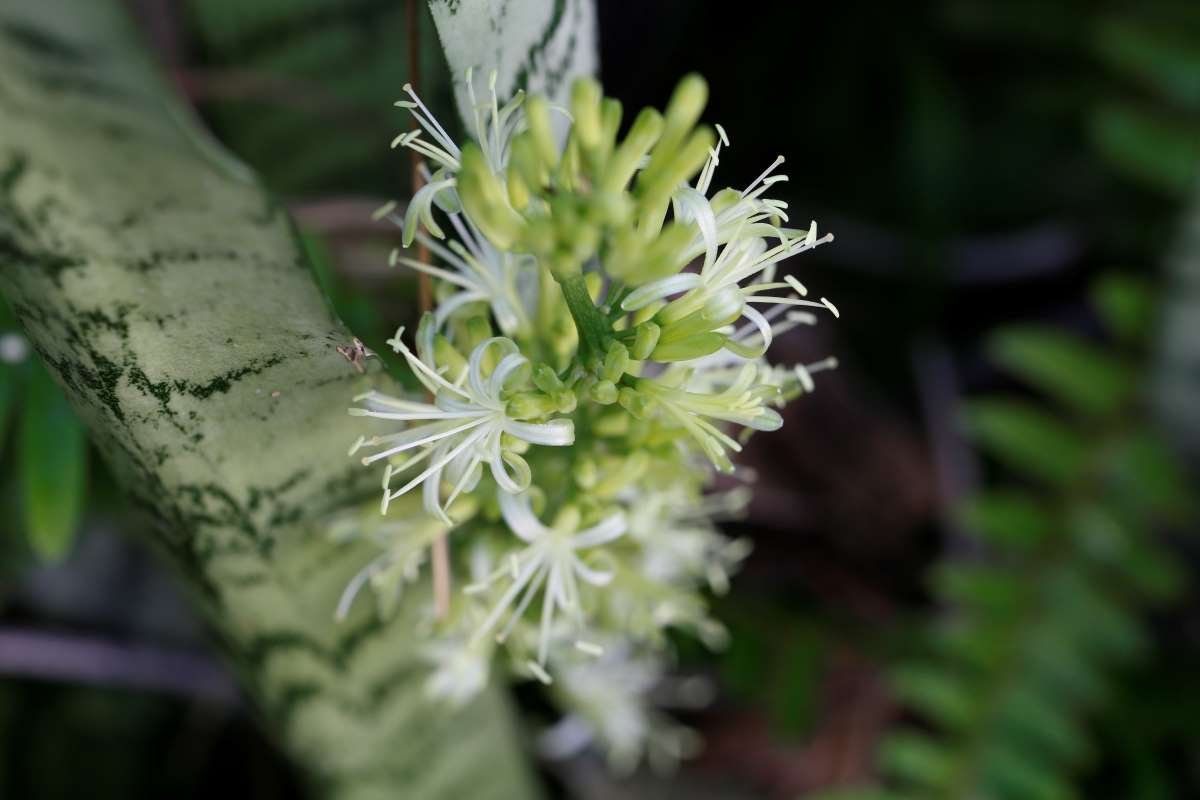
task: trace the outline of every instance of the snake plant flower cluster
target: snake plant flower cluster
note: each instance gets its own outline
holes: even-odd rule
[[[394,250],[390,262],[433,277],[436,302],[410,337],[402,328],[389,343],[424,388],[410,396],[363,393],[349,412],[364,418],[364,431],[350,452],[383,476],[382,515],[355,524],[381,551],[348,586],[338,613],[345,615],[363,587],[370,586],[388,608],[404,587],[419,581],[431,541],[447,536],[455,584],[449,611],[430,621],[428,691],[451,702],[463,702],[481,688],[495,665],[554,687],[553,697],[582,703],[574,715],[623,763],[639,750],[628,738],[650,728],[629,704],[600,702],[609,690],[586,676],[619,674],[621,659],[640,675],[657,673],[668,652],[668,629],[689,630],[716,647],[727,635],[707,611],[706,595],[724,590],[748,547],[721,534],[716,521],[745,507],[750,489],[734,461],[749,433],[779,429],[783,404],[814,389],[814,376],[836,363],[773,365],[766,360],[774,337],[839,312],[828,299],[813,296],[783,263],[832,240],[812,223],[792,228],[785,203],[768,195],[784,180],[779,157],[746,186],[719,188],[715,182],[721,152],[731,144],[723,128],[699,123],[708,95],[703,79],[690,75],[679,84],[664,112],[645,109],[631,118],[590,79],[575,82],[567,109],[521,93],[502,105],[495,94],[472,101],[471,136],[457,143],[409,87],[398,106],[411,112],[417,125],[393,141],[424,156],[426,181],[401,216],[393,203],[380,212],[401,227],[405,248],[418,241],[437,259],[431,265]],[[712,492],[716,473],[729,473],[743,488]],[[565,142],[555,136],[554,114],[570,121]]]

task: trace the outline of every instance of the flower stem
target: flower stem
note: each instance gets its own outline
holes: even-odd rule
[[[602,358],[606,350],[609,334],[609,323],[592,301],[583,273],[579,273],[559,279],[563,295],[578,332],[580,344],[580,353],[585,363],[594,358]]]

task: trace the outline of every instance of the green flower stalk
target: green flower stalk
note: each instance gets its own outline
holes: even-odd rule
[[[658,674],[669,628],[687,628],[714,646],[727,637],[706,611],[705,593],[725,591],[748,545],[722,537],[714,521],[746,506],[749,490],[709,494],[716,471],[741,476],[733,460],[747,434],[781,427],[780,406],[814,388],[814,375],[837,364],[771,365],[764,358],[775,337],[838,310],[826,298],[813,299],[793,275],[777,275],[781,262],[833,240],[815,227],[789,228],[786,203],[766,196],[782,180],[780,157],[746,188],[713,188],[726,131],[698,124],[708,98],[705,81],[690,75],[680,82],[665,111],[642,110],[622,134],[623,108],[590,79],[575,83],[568,110],[520,93],[502,106],[495,95],[474,104],[473,139],[459,146],[411,90],[398,105],[410,111],[419,125],[392,143],[421,153],[433,169],[401,218],[391,204],[380,212],[402,228],[405,246],[419,240],[441,261],[435,266],[392,254],[391,262],[429,274],[437,281],[437,306],[422,319],[410,348],[400,329],[390,343],[428,391],[428,398],[363,394],[349,411],[373,426],[350,449],[367,465],[383,465],[383,515],[347,521],[339,535],[369,537],[382,551],[349,585],[337,613],[346,615],[362,587],[371,586],[385,607],[418,574],[428,543],[448,532],[461,580],[447,617],[431,623],[429,693],[459,703],[483,686],[498,652],[514,674],[552,684],[558,671],[573,678],[555,693],[580,718],[625,767],[650,728],[624,698],[611,706],[624,720],[598,718],[606,707],[582,676],[618,673],[621,661],[639,674]],[[551,114],[565,115],[571,123],[563,143],[554,137]]]

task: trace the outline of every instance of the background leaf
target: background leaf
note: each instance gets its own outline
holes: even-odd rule
[[[41,365],[33,362],[30,367],[20,424],[19,453],[25,528],[31,544],[37,553],[47,559],[60,559],[69,549],[81,517],[86,483],[86,439],[83,427],[59,389]]]
[[[1128,399],[1134,387],[1132,369],[1115,356],[1076,335],[1041,325],[1002,328],[989,341],[989,353],[998,364],[1071,408],[1093,415],[1111,413]]]
[[[1012,400],[988,399],[972,401],[968,409],[968,420],[982,447],[1011,469],[1025,476],[1057,484],[1063,484],[1075,478],[1084,464],[1087,448],[1083,439],[1055,417],[1031,404]]]

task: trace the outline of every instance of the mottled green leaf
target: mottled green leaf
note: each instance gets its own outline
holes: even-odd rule
[[[1005,328],[995,333],[989,340],[989,353],[1001,366],[1073,409],[1092,414],[1110,414],[1127,401],[1134,389],[1135,372],[1116,356],[1079,337],[1048,326],[1027,325]]]
[[[1054,417],[1030,404],[1011,400],[989,399],[970,402],[968,409],[968,422],[981,447],[1008,467],[1021,475],[1055,484],[1064,484],[1076,478],[1083,468],[1087,453],[1087,445],[1082,437]]]
[[[44,369],[35,363],[29,371],[20,422],[19,456],[25,529],[34,550],[45,559],[61,558],[70,547],[82,513],[86,476],[86,439],[83,428],[61,392]]]
[[[429,6],[455,82],[457,104],[463,120],[473,120],[474,112],[463,78],[468,69],[473,69],[473,84],[476,97],[481,102],[489,97],[489,73],[496,70],[496,88],[502,102],[520,89],[545,95],[555,103],[566,106],[570,84],[576,77],[592,75],[598,70],[596,11],[594,0],[429,0]]]
[[[541,794],[528,773],[499,684],[459,709],[431,707],[424,686],[428,670],[414,634],[429,588],[406,590],[396,617],[384,622],[363,602],[343,624],[333,614],[346,583],[380,552],[366,543],[335,542],[328,534],[328,517],[377,506],[378,479],[344,452],[362,429],[345,411],[350,398],[366,389],[398,390],[373,364],[361,375],[338,352],[354,335],[330,312],[283,208],[245,168],[238,168],[170,92],[171,82],[156,72],[119,0],[4,0],[0,5],[0,233],[3,255],[0,284],[29,340],[58,380],[124,489],[157,522],[144,530],[171,562],[241,673],[264,721],[327,797],[525,800]],[[310,127],[294,133],[319,140],[323,131]]]

